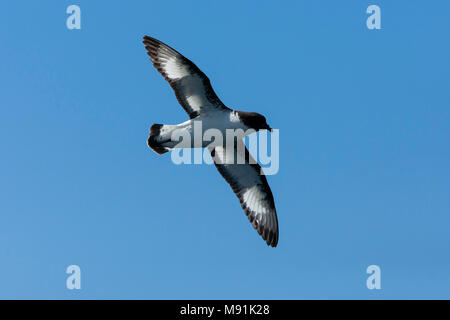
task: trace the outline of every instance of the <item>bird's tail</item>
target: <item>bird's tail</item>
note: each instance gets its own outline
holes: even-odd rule
[[[162,134],[165,125],[159,124],[153,124],[150,129],[150,135],[148,139],[148,146],[157,153],[159,154],[163,154],[170,150],[169,149],[169,148],[165,146],[164,145],[165,142],[170,141],[170,136],[168,140],[167,139],[164,134]]]

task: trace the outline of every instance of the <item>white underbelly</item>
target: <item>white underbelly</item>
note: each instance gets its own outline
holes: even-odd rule
[[[177,143],[173,147],[180,148],[203,148],[208,146],[225,145],[227,138],[234,133],[238,133],[237,129],[241,129],[240,134],[246,131],[241,122],[230,120],[229,112],[217,113],[219,114],[209,115],[207,114],[194,119],[189,120],[176,126],[171,133],[173,141]],[[227,129],[232,129],[227,131]]]

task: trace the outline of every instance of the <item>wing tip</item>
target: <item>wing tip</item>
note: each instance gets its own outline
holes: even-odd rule
[[[146,47],[147,51],[153,51],[156,55],[156,51],[160,51],[160,50],[164,51],[164,54],[175,55],[180,55],[177,51],[168,45],[161,41],[157,39],[147,35],[142,36],[142,42]]]
[[[266,228],[265,230],[264,228],[264,233],[261,235],[266,242],[267,245],[274,248],[277,247],[278,241],[278,230],[273,231]]]
[[[143,39],[142,42],[145,46],[146,50],[150,52],[150,51],[158,49],[163,43],[160,41],[152,37],[145,35],[144,35],[142,39]]]
[[[158,40],[154,38],[147,35],[145,35],[143,37],[142,36],[143,42],[148,41],[155,41],[159,42]]]
[[[278,243],[278,230],[274,232],[272,231],[269,232],[271,233],[272,237],[269,236],[267,240],[266,241],[267,245],[274,248],[277,247]]]
[[[265,224],[264,223],[258,224],[257,219],[256,221],[255,216],[251,210],[243,204],[241,203],[246,214],[250,222],[253,227],[258,233],[266,243],[269,246],[274,248],[277,247],[279,235],[278,225],[278,221],[277,220],[275,225],[273,229],[269,227]]]

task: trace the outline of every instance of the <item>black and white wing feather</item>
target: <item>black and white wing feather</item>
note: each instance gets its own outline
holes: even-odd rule
[[[249,220],[268,245],[273,247],[277,246],[279,233],[277,216],[274,201],[273,195],[261,168],[251,156],[242,141],[238,141],[233,150],[227,150],[223,147],[219,146],[210,149],[212,157],[216,167],[220,173],[230,185],[237,196]]]
[[[143,41],[148,54],[157,70],[162,74],[165,79],[172,87],[179,102],[188,114],[191,119],[196,117],[202,112],[215,109],[228,109],[220,100],[215,93],[208,78],[195,64],[172,48],[158,40],[148,36],[144,36]]]

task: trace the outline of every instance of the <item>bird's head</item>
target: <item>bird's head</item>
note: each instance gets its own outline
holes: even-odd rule
[[[241,120],[248,128],[253,129],[256,131],[265,129],[271,131],[272,131],[272,128],[267,124],[266,119],[264,116],[258,113],[252,112],[239,112],[239,116]]]

